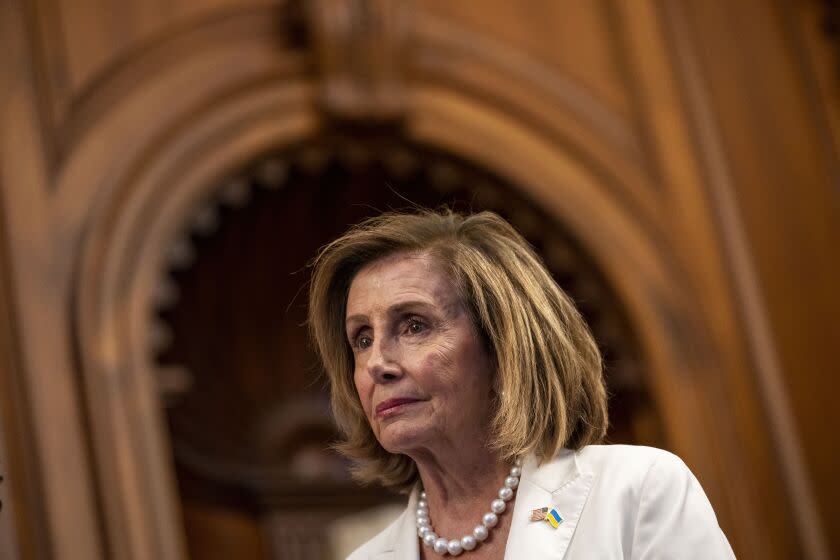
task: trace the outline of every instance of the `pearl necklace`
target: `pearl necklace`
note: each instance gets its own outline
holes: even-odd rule
[[[443,537],[439,537],[432,529],[429,515],[427,498],[425,490],[420,492],[416,513],[416,524],[419,537],[426,546],[432,547],[437,554],[457,556],[464,551],[471,551],[481,542],[487,539],[490,531],[498,522],[498,515],[505,511],[507,502],[513,498],[515,490],[518,486],[521,473],[521,459],[516,459],[508,477],[504,480],[504,486],[498,491],[498,498],[492,501],[490,507],[491,511],[483,515],[481,523],[474,528],[472,534],[465,535],[460,539],[449,540]]]

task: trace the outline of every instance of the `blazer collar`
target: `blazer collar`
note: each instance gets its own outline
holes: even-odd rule
[[[410,494],[406,510],[400,516],[394,524],[385,539],[385,545],[382,550],[372,556],[372,560],[419,560],[419,551],[414,512],[416,511],[419,492],[419,485],[415,485]]]
[[[559,560],[564,557],[573,536],[582,511],[591,490],[594,474],[590,472],[584,472],[579,468],[576,452],[564,449],[556,458],[544,465],[538,467],[536,457],[530,456],[523,461],[522,474],[512,514],[511,527],[506,547],[505,558],[547,558]],[[544,521],[530,521],[531,510],[544,507],[554,508],[564,520],[556,529]]]
[[[522,473],[512,514],[511,527],[505,551],[505,559],[532,558],[562,559],[573,537],[578,521],[591,489],[594,473],[580,471],[575,451],[563,450],[556,458],[542,466],[538,466],[536,458],[530,455],[523,460]],[[376,560],[419,560],[419,548],[414,517],[419,491],[416,485],[409,497],[407,509],[394,524],[385,539],[383,548],[371,557]],[[563,521],[556,530],[546,522],[534,522],[529,520],[532,509],[547,507],[556,509]]]

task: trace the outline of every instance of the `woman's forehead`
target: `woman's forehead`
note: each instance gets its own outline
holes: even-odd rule
[[[458,299],[457,293],[440,263],[432,256],[427,253],[400,253],[376,260],[362,268],[354,278],[349,289],[347,305],[347,315],[361,314],[382,310],[414,300],[436,306],[448,306]]]

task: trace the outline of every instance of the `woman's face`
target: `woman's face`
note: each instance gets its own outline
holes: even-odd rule
[[[346,332],[355,357],[354,381],[363,409],[380,444],[389,452],[409,454],[448,446],[457,449],[464,437],[484,440],[490,411],[492,379],[490,361],[456,289],[438,263],[428,254],[400,253],[371,263],[360,270],[352,282],[348,294],[346,318]]]

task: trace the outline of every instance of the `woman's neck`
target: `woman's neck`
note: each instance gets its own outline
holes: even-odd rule
[[[482,444],[474,448],[467,446],[446,454],[438,455],[431,452],[413,454],[425,492],[432,529],[438,536],[448,539],[459,539],[472,534],[475,527],[482,524],[482,516],[490,510],[490,504],[496,498],[512,465],[507,464]],[[478,560],[496,560],[504,557],[507,540],[511,525],[511,514],[509,510],[499,515],[497,524],[488,531],[488,535],[468,557]],[[429,547],[420,543],[420,558],[426,560],[439,557]],[[508,508],[513,509],[513,499],[507,503]]]
[[[461,449],[456,452],[438,455],[428,451],[412,456],[417,466],[429,506],[429,513],[436,531],[451,538],[471,533],[476,524],[480,522],[481,516],[489,510],[490,503],[497,495],[511,466],[500,459],[498,455],[482,445],[476,449]]]

